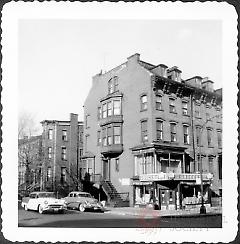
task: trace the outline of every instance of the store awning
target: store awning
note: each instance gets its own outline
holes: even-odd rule
[[[194,160],[194,152],[190,151],[186,151],[185,154],[193,160]]]

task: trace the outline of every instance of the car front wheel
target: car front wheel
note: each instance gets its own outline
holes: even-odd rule
[[[84,204],[80,204],[79,206],[79,210],[80,212],[84,212],[85,210]]]
[[[43,208],[40,204],[38,207],[38,211],[41,215],[43,212]]]

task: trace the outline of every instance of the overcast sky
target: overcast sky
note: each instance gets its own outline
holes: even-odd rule
[[[221,21],[211,20],[76,20],[51,20],[41,19],[31,20],[19,20],[18,38],[19,78],[18,82],[19,100],[19,112],[23,111],[33,114],[37,123],[45,119],[68,120],[70,112],[79,114],[79,119],[83,120],[83,104],[91,85],[92,77],[101,70],[106,71],[126,61],[127,57],[135,53],[140,53],[140,59],[153,64],[163,63],[170,67],[177,66],[182,70],[182,78],[186,79],[196,75],[203,77],[207,76],[214,81],[215,89],[222,86],[221,62],[222,58],[221,47],[222,34]]]

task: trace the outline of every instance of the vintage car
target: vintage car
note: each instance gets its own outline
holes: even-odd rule
[[[45,212],[55,212],[64,213],[65,208],[66,210],[66,204],[65,206],[64,200],[62,200],[55,198],[55,196],[53,192],[33,192],[31,193],[30,193],[29,197],[25,197],[22,199],[21,206],[26,210],[36,210],[41,214]]]
[[[77,209],[81,212],[83,212],[86,210],[94,210],[102,212],[104,212],[104,208],[102,204],[96,199],[86,192],[82,192],[76,191],[74,192],[70,192],[69,195],[65,198],[65,203],[68,209],[69,208],[73,209]]]

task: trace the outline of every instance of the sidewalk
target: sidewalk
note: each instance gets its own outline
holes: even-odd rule
[[[200,217],[216,215],[221,215],[222,213],[222,208],[220,207],[210,207],[206,209],[207,214],[201,214],[199,213],[199,209],[181,210],[154,210],[149,208],[129,207],[122,207],[116,208],[106,207],[106,212],[104,213],[110,214],[125,215],[134,216],[138,216],[143,218],[158,217],[162,217],[166,218],[171,217]]]

